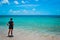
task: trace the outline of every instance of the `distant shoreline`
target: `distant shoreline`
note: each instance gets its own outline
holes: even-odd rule
[[[60,15],[0,15],[0,17],[59,17],[60,19]]]

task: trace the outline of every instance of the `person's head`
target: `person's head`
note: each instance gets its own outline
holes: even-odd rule
[[[12,18],[9,19],[12,21]]]

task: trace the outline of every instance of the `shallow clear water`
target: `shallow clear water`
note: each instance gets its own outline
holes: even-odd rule
[[[45,17],[35,16],[37,17],[33,16],[17,16],[19,17],[15,16],[12,16],[14,23],[14,28],[19,29],[21,28],[29,30],[35,30],[48,32],[53,32],[57,33],[60,32],[60,17]],[[7,28],[7,25],[6,25],[11,17],[10,15],[9,17],[7,16],[5,17],[0,17],[0,28]]]

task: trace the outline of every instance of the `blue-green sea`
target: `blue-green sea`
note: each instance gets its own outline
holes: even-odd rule
[[[36,30],[40,32],[43,31],[44,32],[48,32],[59,33],[60,35],[60,17],[52,16],[0,16],[0,28],[4,28],[7,29],[8,28],[7,24],[11,17],[12,19],[13,17],[14,24],[14,28],[19,30],[19,29],[23,28],[21,29],[32,30]]]

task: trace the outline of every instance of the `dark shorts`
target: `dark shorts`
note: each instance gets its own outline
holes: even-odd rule
[[[9,29],[13,29],[13,26],[9,26]]]

